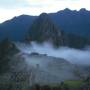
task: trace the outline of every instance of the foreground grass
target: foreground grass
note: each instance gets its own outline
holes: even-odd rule
[[[9,83],[9,82],[4,81],[6,83],[1,82],[0,85],[0,87],[1,85],[0,90],[90,90],[90,86],[89,88],[90,84],[90,79],[88,78],[85,80],[66,80],[58,84],[50,84],[44,85],[34,84],[33,86],[29,87],[30,86],[26,83],[28,82],[23,81],[25,82],[20,81],[22,82],[17,82],[13,81]],[[4,80],[0,80],[2,81]]]
[[[70,87],[78,87],[83,84],[83,81],[81,80],[66,80],[65,79],[64,84],[66,84]]]

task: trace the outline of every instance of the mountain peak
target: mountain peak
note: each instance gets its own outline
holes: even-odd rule
[[[68,8],[65,8],[64,11],[72,11]]]
[[[40,14],[41,15],[37,18],[40,20],[37,20],[42,22],[45,21],[43,22],[47,21],[45,22],[50,21],[52,20],[49,20],[49,17],[47,13],[44,13]]]
[[[88,11],[84,8],[81,8],[80,10],[81,12],[85,12]]]
[[[41,13],[40,16],[44,16],[44,17],[49,15],[46,13]]]
[[[61,31],[59,29],[52,21],[49,17],[48,14],[44,13],[43,13],[35,20],[30,28],[28,35],[29,42],[30,41],[44,42],[45,40],[45,42],[49,41],[50,42],[54,44],[52,45],[60,45],[61,43]]]

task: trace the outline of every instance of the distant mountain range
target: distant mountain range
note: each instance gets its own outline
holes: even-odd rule
[[[10,41],[7,39],[6,39],[1,42],[0,43],[0,74],[4,72],[8,72],[6,71],[8,70],[10,65],[9,66],[9,62],[11,59],[10,58],[14,55],[19,52],[19,51],[15,45],[15,44]]]
[[[39,18],[39,19],[41,19],[36,22],[38,24],[35,26],[33,26],[36,20],[38,19],[38,17],[39,16],[20,15],[22,16],[14,17],[13,19],[6,21],[1,24],[0,25],[0,40],[4,39],[5,38],[9,38],[10,40],[17,41],[24,41],[29,30],[29,32],[33,31],[31,30],[32,28],[34,33],[36,32],[37,34],[36,30],[34,30],[36,26],[36,29],[42,29],[43,26],[43,30],[44,29],[53,29],[55,32],[53,32],[54,35],[51,35],[51,37],[53,37],[54,42],[59,41],[57,37],[62,37],[57,34],[54,33],[57,32],[58,33],[64,32],[63,38],[64,40],[64,45],[67,45],[67,41],[70,47],[71,46],[75,45],[75,44],[80,42],[80,45],[85,44],[89,41],[90,43],[90,19],[89,21],[90,15],[90,11],[85,10],[84,8],[78,11],[74,10],[73,11],[67,8],[63,10],[56,13],[52,13],[48,14],[49,18],[48,20],[50,19],[49,24],[52,23],[51,27],[47,25],[48,21],[46,21],[45,21],[47,17],[45,17]],[[45,32],[44,35],[42,39],[46,37],[46,36],[50,37],[49,36],[49,34],[47,36],[46,34]],[[42,18],[44,18],[43,22],[42,19]],[[45,23],[46,25],[45,27],[44,25]],[[42,27],[40,27],[38,26],[42,26]],[[60,32],[59,32],[58,30],[60,30]],[[36,38],[38,39],[37,36]],[[72,41],[72,45],[71,43]],[[44,21],[44,24],[43,23]],[[39,39],[40,41],[40,38]]]
[[[27,33],[28,34],[24,37],[26,37],[26,41],[30,41],[28,42],[34,41],[39,43],[46,42],[52,43],[55,47],[63,46],[67,46],[75,48],[82,48],[86,45],[89,45],[90,44],[90,40],[88,38],[84,37],[74,34],[70,33],[70,32],[68,33],[64,31],[58,27],[56,26],[58,25],[54,24],[52,20],[48,14],[44,13],[43,13],[36,19],[35,19]]]
[[[89,37],[90,39],[90,19],[89,21],[90,15],[90,11],[87,11],[87,10],[83,8],[78,11],[74,10],[73,11],[67,8],[63,10],[56,13],[54,13],[50,14],[50,16],[55,23],[63,30],[66,32],[73,33],[77,35],[86,36],[84,37]]]
[[[66,32],[73,33],[84,36],[90,38],[90,19],[89,21],[90,15],[90,11],[88,11],[84,9],[78,10],[80,11],[73,10],[73,11],[67,8],[63,10],[56,13],[52,13],[48,14],[54,23],[64,31]],[[8,37],[13,40],[23,40],[24,36],[28,30],[32,23],[37,17],[36,16],[22,15],[21,16],[15,17],[12,19],[4,22],[0,24],[0,39],[2,39]]]
[[[11,40],[18,41],[22,41],[23,40],[25,35],[30,27],[30,25],[31,25],[33,21],[36,17],[25,15],[20,15],[22,16],[11,18],[13,19],[3,22],[5,23],[0,24],[0,40],[4,39],[5,38],[9,38]]]

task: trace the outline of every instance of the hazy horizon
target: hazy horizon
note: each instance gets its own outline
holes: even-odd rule
[[[74,11],[74,10],[79,11],[82,9],[86,9],[88,11],[90,11],[90,10],[88,10],[85,8],[80,8],[79,10],[73,9],[73,10],[69,8],[64,8],[64,9],[56,11],[57,12],[47,12],[49,13],[45,12],[41,12],[41,13],[37,15],[27,14],[22,13],[22,14],[17,15],[7,18],[7,17],[2,19],[1,21],[0,19],[0,23],[2,23],[8,20],[10,20],[14,18],[15,17],[17,17],[23,15],[36,16],[38,16],[43,13],[48,13],[46,14],[52,13],[56,13],[63,10],[68,9]]]
[[[23,15],[21,14],[34,15],[38,15],[44,12],[48,13],[52,13],[62,10],[66,8],[68,8],[72,10],[80,10],[82,8],[87,8],[85,9],[90,10],[89,3],[90,5],[90,1],[88,0],[18,0],[20,1],[16,0],[10,0],[8,1],[4,0],[0,0],[0,23],[4,22],[4,21],[12,18],[16,16]]]

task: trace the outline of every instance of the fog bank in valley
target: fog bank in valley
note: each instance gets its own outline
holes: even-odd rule
[[[79,64],[81,64],[90,65],[90,47],[89,46],[81,50],[80,49],[76,49],[67,47],[61,47],[57,49],[53,47],[50,43],[46,43],[46,42],[42,44],[38,44],[34,42],[32,42],[30,46],[30,44],[20,43],[16,43],[17,47],[21,50],[21,52],[29,54],[33,52],[36,52],[40,54],[47,54],[47,56],[51,56],[56,57],[63,58],[67,60],[72,63]]]

